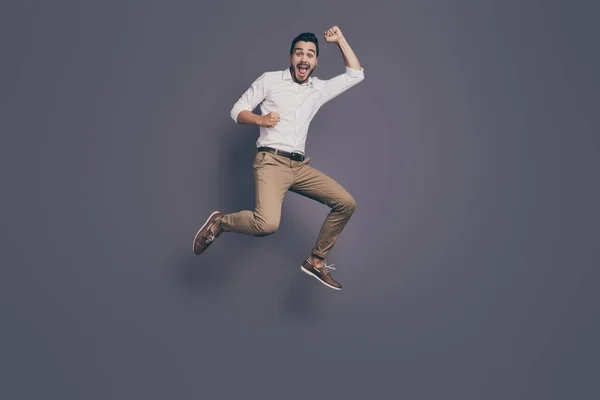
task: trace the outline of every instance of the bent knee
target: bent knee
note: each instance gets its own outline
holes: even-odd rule
[[[279,221],[264,221],[266,222],[259,223],[256,228],[256,236],[266,236],[270,235],[274,233],[278,230],[279,226]]]
[[[354,198],[350,195],[349,194],[340,199],[340,200],[336,208],[343,212],[350,214],[354,213],[354,212],[356,208],[356,202]]]

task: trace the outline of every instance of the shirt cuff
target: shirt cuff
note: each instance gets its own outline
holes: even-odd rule
[[[235,105],[232,109],[230,113],[231,118],[233,119],[236,124],[240,124],[239,123],[237,120],[237,118],[240,112],[244,110],[248,110],[248,108],[240,105]]]
[[[350,67],[346,66],[346,74],[351,77],[354,78],[359,78],[364,77],[364,68],[360,67],[362,68],[360,70],[354,69]]]

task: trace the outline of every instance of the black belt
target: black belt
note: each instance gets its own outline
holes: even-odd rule
[[[258,147],[256,152],[268,152],[277,155],[283,156],[295,161],[304,161],[305,157],[302,153],[294,152],[291,153],[277,149],[268,147]]]

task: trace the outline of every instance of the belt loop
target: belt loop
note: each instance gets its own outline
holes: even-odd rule
[[[277,155],[278,149],[275,149],[274,155]]]

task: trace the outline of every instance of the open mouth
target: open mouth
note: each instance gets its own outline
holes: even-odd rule
[[[300,76],[306,76],[307,72],[308,74],[309,67],[306,65],[299,65],[297,68],[298,72]]]

